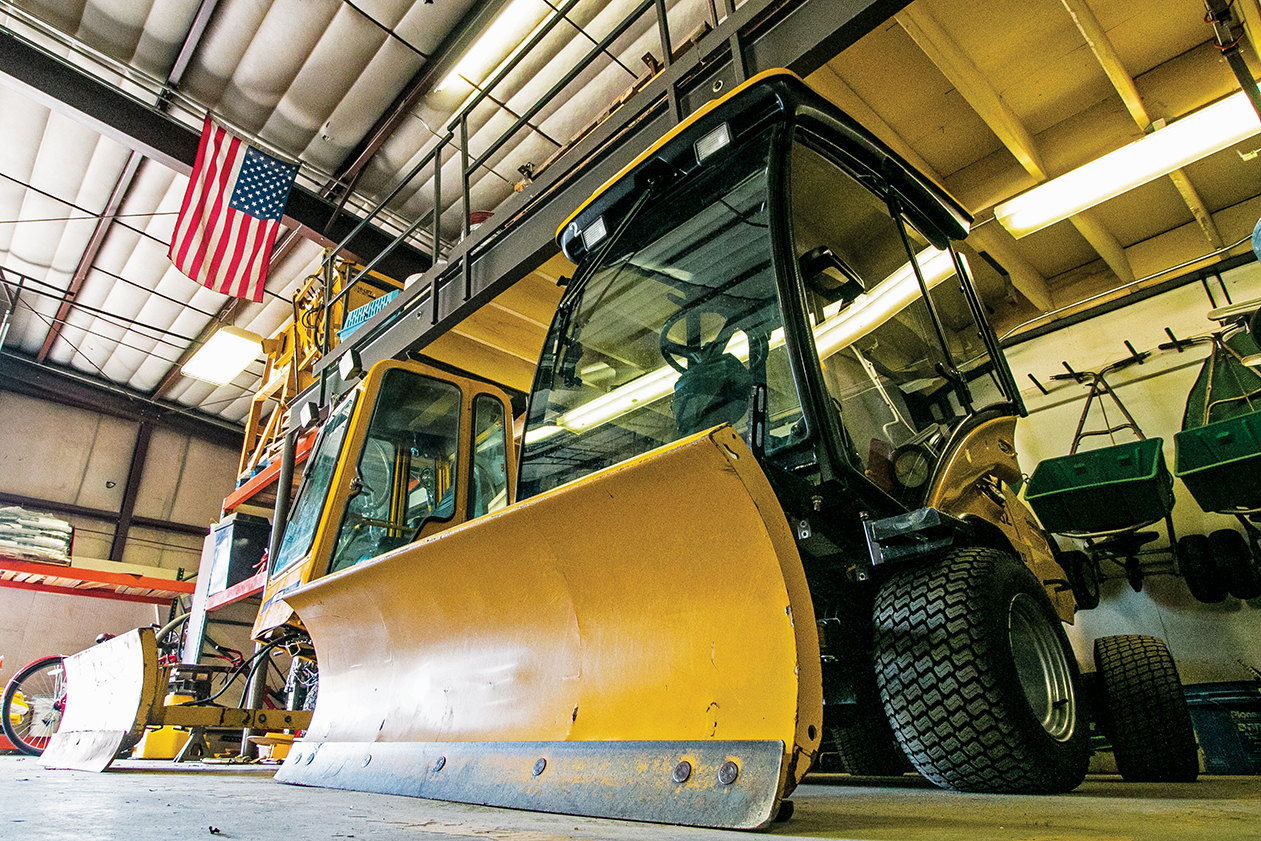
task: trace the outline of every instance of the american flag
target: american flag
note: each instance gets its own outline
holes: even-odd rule
[[[228,132],[207,115],[193,171],[183,201],[169,251],[170,261],[184,274],[214,291],[262,302],[269,258],[297,170],[297,165],[278,160]]]

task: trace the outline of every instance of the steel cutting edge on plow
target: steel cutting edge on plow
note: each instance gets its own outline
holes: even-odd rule
[[[276,776],[283,782],[405,794],[498,806],[709,826],[752,828],[765,825],[808,769],[819,743],[822,714],[819,644],[805,575],[787,522],[762,470],[738,435],[727,427],[703,433],[317,582],[287,596],[311,634],[320,663],[320,690],[311,729]]]

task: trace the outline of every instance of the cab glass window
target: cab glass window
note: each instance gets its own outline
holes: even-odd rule
[[[508,489],[506,456],[507,452],[505,414],[502,402],[488,395],[480,395],[474,400],[473,413],[474,433],[472,475],[469,493],[469,518],[477,517],[505,508],[508,501]]]
[[[447,520],[453,517],[461,403],[461,393],[457,386],[402,369],[391,369],[384,374],[367,434],[352,477],[329,570],[339,571],[413,541],[429,519]]]
[[[844,446],[852,465],[889,494],[909,505],[919,502],[950,430],[976,406],[996,402],[1001,396],[980,330],[963,293],[952,254],[935,249],[908,224],[905,240],[885,201],[822,153],[801,142],[794,145],[791,173],[792,219],[794,246],[812,320],[814,339],[826,385],[841,415],[846,435]],[[937,333],[910,260],[915,259],[941,316],[945,347]],[[947,375],[956,366],[963,375],[958,381]]]
[[[292,506],[281,545],[271,565],[271,576],[275,576],[292,566],[308,554],[327,499],[332,480],[340,457],[346,433],[358,396],[357,391],[346,397],[325,422],[309,457],[304,477]]]
[[[744,435],[751,388],[759,384],[767,387],[767,452],[804,438],[801,406],[788,365],[772,261],[768,207],[768,132],[709,160],[679,186],[649,195],[610,246],[598,250],[575,279],[576,286],[555,317],[539,368],[524,440],[518,496],[522,499],[725,422]]]

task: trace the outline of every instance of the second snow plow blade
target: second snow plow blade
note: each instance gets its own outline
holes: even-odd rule
[[[169,682],[169,667],[160,666],[154,631],[140,627],[63,659],[66,681],[66,705],[59,728],[38,760],[46,768],[100,772],[106,770],[114,759],[138,744],[147,727],[298,729],[308,725],[311,714],[305,711],[254,709],[235,709],[206,705],[163,705]]]
[[[818,746],[822,709],[818,638],[806,580],[788,523],[761,469],[736,433],[722,426],[322,580],[287,596],[312,636],[321,668],[318,701],[311,729],[276,776],[285,782],[574,814],[721,827],[753,828],[765,825],[807,770]]]

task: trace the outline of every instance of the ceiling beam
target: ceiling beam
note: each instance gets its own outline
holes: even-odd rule
[[[0,391],[6,391],[134,421],[151,420],[159,425],[214,444],[238,450],[242,447],[243,430],[225,421],[207,416],[186,407],[158,401],[121,386],[105,384],[67,369],[34,362],[31,358],[5,350],[0,353]]]
[[[1061,0],[1085,40],[1140,130],[1146,131],[1151,123],[1139,92],[1132,77],[1123,65],[1111,41],[1086,0]]]
[[[206,29],[218,5],[219,0],[202,0],[186,34],[180,50],[167,76],[167,84],[170,89],[178,89],[196,51],[200,45]]]
[[[147,105],[11,33],[0,30],[0,81],[38,102],[85,125],[127,147],[184,175],[191,174],[200,138],[198,131]],[[305,236],[329,247],[351,232],[359,220],[351,214],[339,211],[335,204],[300,185],[294,185],[283,222],[290,227],[300,228]],[[405,242],[378,264],[379,271],[400,280],[429,268],[430,258]],[[372,258],[393,241],[393,236],[370,224],[347,245],[348,250],[364,261]]]
[[[477,7],[463,18],[455,31],[447,36],[427,59],[390,106],[347,157],[323,191],[325,195],[334,195],[339,185],[348,190],[371,159],[434,86],[460,59],[490,25],[509,0],[481,0]]]
[[[1022,122],[949,34],[921,3],[908,7],[895,17],[897,21],[1000,140],[1027,172],[1040,182],[1047,180],[1048,174],[1032,136]],[[1090,212],[1070,217],[1071,222],[1122,282],[1130,282],[1135,278],[1124,248]]]
[[[1061,0],[1140,131],[1146,132],[1151,128],[1152,122],[1133,78],[1124,66],[1111,41],[1086,0]],[[1179,168],[1169,175],[1208,241],[1216,249],[1223,248],[1224,242],[1209,211],[1185,172]]]
[[[1124,248],[1097,216],[1093,210],[1084,210],[1068,218],[1071,223],[1111,269],[1123,285],[1135,281],[1133,269]]]
[[[984,77],[982,73],[926,8],[921,4],[912,4],[896,16],[896,20],[989,127],[1025,170],[1040,181],[1046,179],[1047,173],[1032,137],[1023,123]]]
[[[983,224],[972,228],[967,240],[972,247],[990,254],[1007,272],[1013,286],[1041,312],[1047,312],[1054,308],[1046,279],[1033,265],[1020,255],[1014,239],[999,225]],[[818,90],[888,145],[914,167],[939,184],[944,184],[944,179],[837,74],[828,65],[810,79]]]
[[[44,363],[60,336],[73,307],[74,301],[89,273],[110,228],[118,213],[122,203],[135,178],[142,156],[133,150],[123,167],[104,209],[98,217],[93,233],[79,260],[74,273],[59,305],[57,313],[36,356],[36,363]]]

